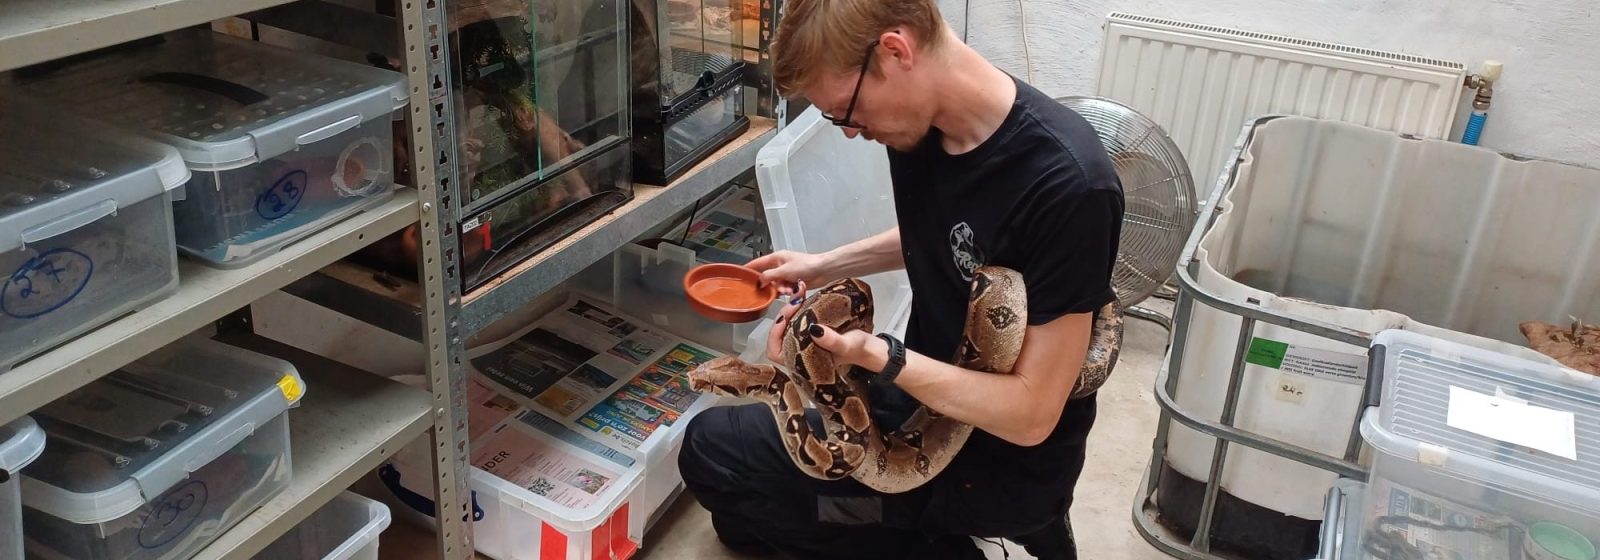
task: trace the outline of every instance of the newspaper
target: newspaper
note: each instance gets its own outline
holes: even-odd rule
[[[659,427],[673,425],[702,395],[690,390],[687,374],[694,367],[719,355],[675,336],[645,327],[645,323],[618,313],[583,297],[573,297],[557,311],[546,316],[511,340],[470,360],[483,383],[530,410],[564,424],[606,445],[629,450],[639,448]]]
[[[495,429],[488,437],[473,446],[473,461],[475,465],[498,477],[569,508],[582,509],[594,503],[597,498],[620,477],[620,473],[580,454],[563,449],[555,442],[529,434],[515,428],[513,424],[504,424]]]
[[[770,246],[765,225],[756,220],[763,213],[758,193],[755,189],[736,188],[711,208],[686,226],[682,245],[695,251],[698,261],[743,264],[754,258],[758,253],[766,251]]]

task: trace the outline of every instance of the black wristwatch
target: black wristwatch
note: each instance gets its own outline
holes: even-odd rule
[[[905,365],[905,347],[903,343],[892,335],[885,333],[875,335],[887,342],[889,347],[887,363],[883,369],[877,373],[882,382],[893,384],[895,380]]]

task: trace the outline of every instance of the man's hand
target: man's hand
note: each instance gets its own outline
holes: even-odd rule
[[[782,364],[782,343],[784,334],[787,329],[788,323],[799,309],[804,299],[806,283],[802,281],[796,284],[796,289],[786,305],[781,309],[778,317],[769,332],[767,343],[767,358],[774,363]]]
[[[833,354],[836,359],[848,364],[862,367],[872,372],[880,372],[887,366],[889,357],[888,343],[871,333],[859,330],[853,330],[842,333],[821,325],[813,325],[810,334],[815,344]]]
[[[759,257],[749,262],[746,266],[761,273],[761,286],[776,283],[781,294],[788,295],[803,293],[802,284],[819,285],[826,282],[823,258],[819,255],[783,250]]]

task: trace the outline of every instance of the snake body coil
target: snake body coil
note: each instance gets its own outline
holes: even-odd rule
[[[878,491],[894,494],[911,490],[933,478],[947,466],[971,434],[973,427],[921,405],[904,424],[893,430],[881,430],[871,419],[866,379],[849,365],[835,362],[832,354],[815,345],[807,332],[817,323],[842,333],[851,330],[874,331],[871,287],[854,278],[832,282],[808,296],[784,332],[782,358],[788,370],[769,365],[753,365],[732,357],[719,358],[701,365],[689,374],[693,389],[759,400],[771,406],[784,443],[798,468],[817,479],[834,480],[849,476]],[[980,267],[975,273],[969,297],[963,337],[952,363],[963,368],[996,374],[1009,374],[1020,353],[1027,324],[1026,292],[1020,272],[1000,267]],[[1071,398],[1090,395],[1103,384],[1116,360],[1122,329],[1120,312],[1115,301],[1097,312],[1090,348]],[[807,400],[817,407],[827,433],[818,435],[805,417]]]

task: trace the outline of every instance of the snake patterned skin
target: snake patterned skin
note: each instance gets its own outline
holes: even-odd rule
[[[844,279],[829,284],[807,296],[783,335],[782,360],[787,369],[765,364],[750,364],[733,357],[722,357],[703,364],[689,374],[692,389],[755,399],[770,405],[785,445],[797,467],[812,477],[831,481],[849,476],[880,492],[897,493],[915,489],[943,471],[970,436],[973,427],[921,405],[904,424],[893,430],[882,430],[871,420],[866,376],[873,375],[834,361],[832,354],[815,345],[808,333],[812,324],[825,325],[840,333],[852,330],[872,331],[873,302],[869,285],[858,279]],[[1009,374],[1020,353],[1027,324],[1026,292],[1019,272],[1000,267],[983,267],[975,271],[961,343],[952,363],[963,368],[997,374]],[[1107,379],[1116,362],[1122,336],[1121,310],[1115,301],[1096,313],[1090,345],[1072,396],[1073,400],[1094,393]],[[827,433],[818,435],[805,417],[807,401],[815,404]]]

